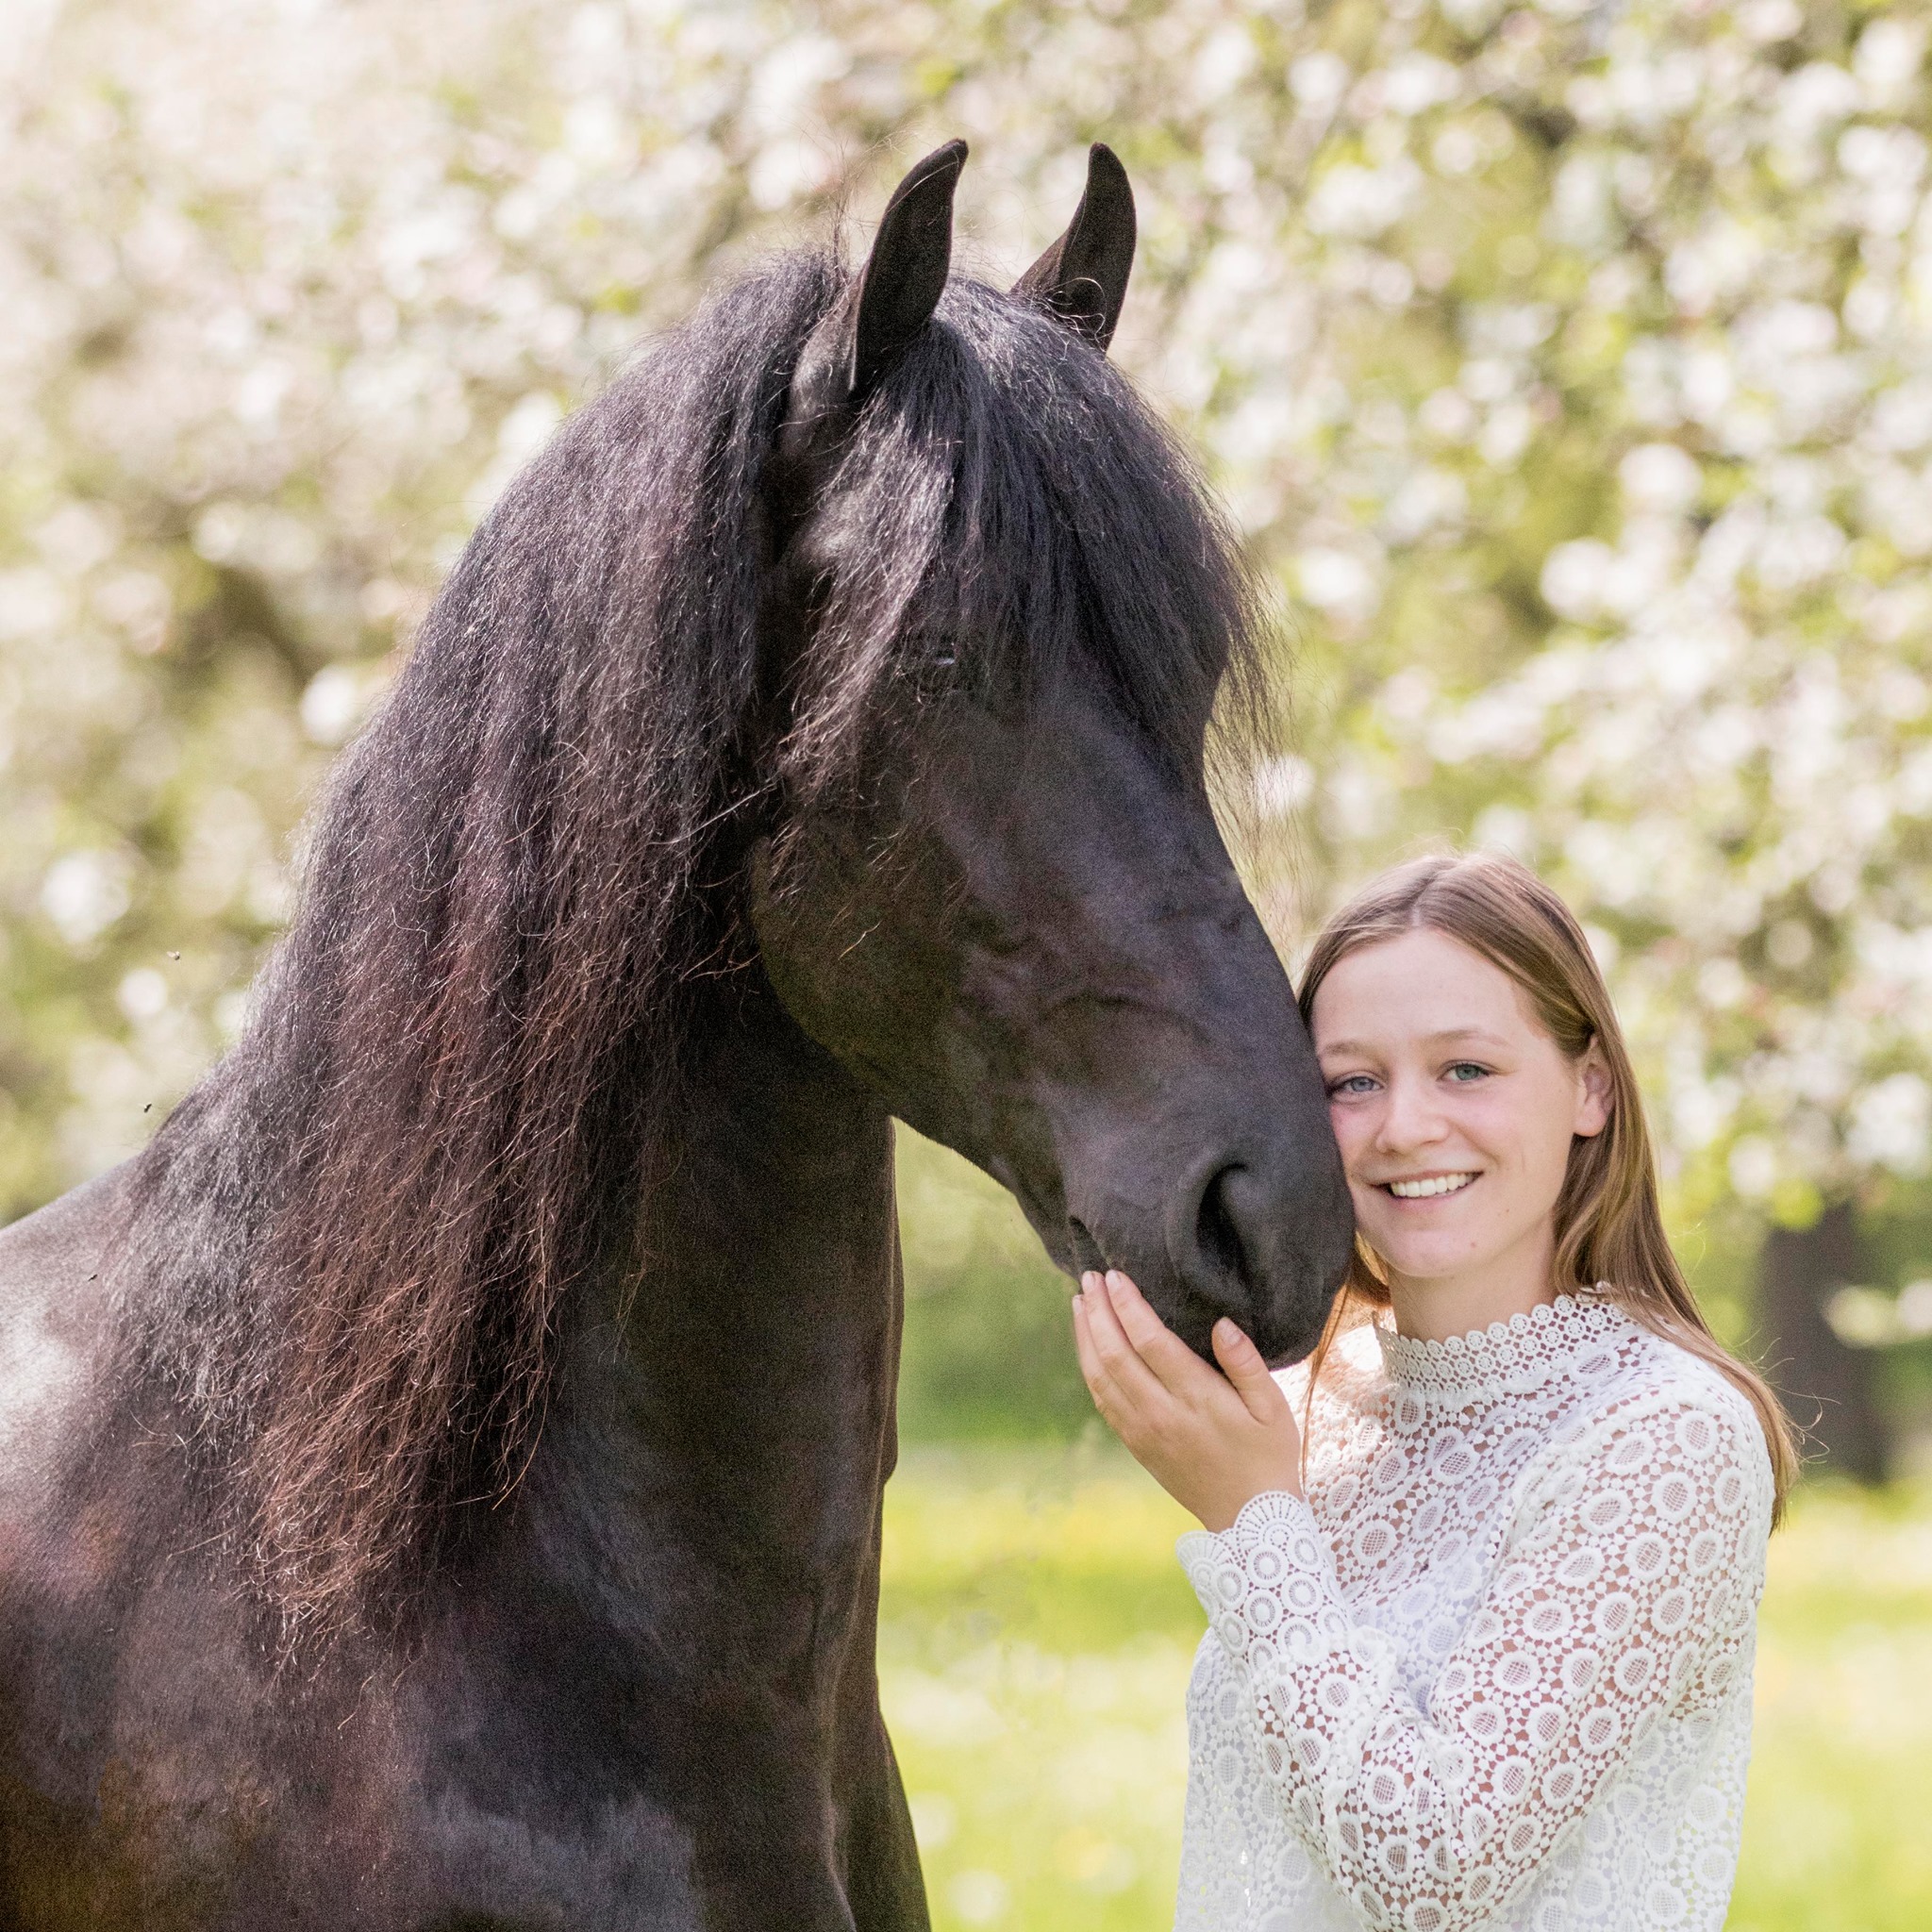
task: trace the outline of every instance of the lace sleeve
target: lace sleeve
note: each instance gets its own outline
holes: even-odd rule
[[[1281,1491],[1255,1497],[1226,1532],[1182,1537],[1178,1550],[1219,1641],[1255,1704],[1266,1775],[1277,1785],[1293,1826],[1367,1926],[1455,1932],[1488,1922],[1579,1824],[1608,1777],[1630,1762],[1661,1710],[1715,1703],[1739,1664],[1760,1591],[1770,1507],[1769,1469],[1752,1425],[1720,1406],[1677,1398],[1617,1413],[1554,1455],[1525,1490],[1491,1584],[1420,1709],[1399,1684],[1390,1641],[1350,1615],[1324,1539],[1306,1504]]]

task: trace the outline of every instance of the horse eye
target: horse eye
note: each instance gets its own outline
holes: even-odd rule
[[[950,684],[959,668],[959,656],[957,644],[948,639],[916,640],[907,655],[906,663],[913,677],[929,685]]]

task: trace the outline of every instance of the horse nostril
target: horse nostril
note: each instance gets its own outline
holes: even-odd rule
[[[1196,1215],[1195,1236],[1198,1252],[1209,1267],[1224,1278],[1236,1284],[1245,1292],[1249,1283],[1247,1264],[1238,1226],[1224,1196],[1224,1185],[1241,1169],[1230,1165],[1213,1174],[1203,1189]]]

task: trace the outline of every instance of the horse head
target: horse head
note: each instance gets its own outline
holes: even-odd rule
[[[1217,686],[1253,672],[1258,631],[1251,588],[1235,548],[1184,459],[1105,358],[1134,255],[1135,213],[1125,173],[1105,146],[1092,149],[1086,192],[1067,230],[1008,294],[950,275],[952,200],[966,149],[957,142],[922,160],[893,194],[867,260],[802,343],[763,485],[769,589],[760,612],[758,742],[779,805],[752,856],[752,920],[766,973],[795,1021],[918,1130],[956,1149],[1010,1189],[1059,1267],[1122,1267],[1190,1344],[1205,1354],[1215,1318],[1232,1315],[1274,1361],[1304,1354],[1317,1336],[1349,1254],[1353,1221],[1317,1068],[1284,973],[1241,888],[1209,804],[1208,741]]]

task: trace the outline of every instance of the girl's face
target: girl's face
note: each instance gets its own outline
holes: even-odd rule
[[[1600,1133],[1607,1119],[1608,1078],[1595,1045],[1573,1063],[1542,1027],[1516,983],[1474,951],[1441,932],[1420,927],[1355,951],[1333,967],[1315,995],[1312,1033],[1361,1232],[1397,1282],[1443,1283],[1458,1277],[1539,1276],[1545,1287],[1554,1240],[1553,1215],[1574,1137]]]

